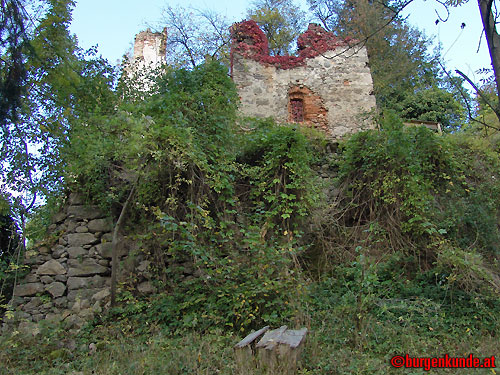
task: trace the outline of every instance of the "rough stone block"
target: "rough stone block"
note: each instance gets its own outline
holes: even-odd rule
[[[40,278],[40,279],[43,284],[49,284],[55,281],[54,280],[52,277],[45,275]]]
[[[94,219],[96,220],[91,220],[88,224],[88,230],[93,233],[100,232],[109,232],[112,230],[112,226],[109,220],[107,219]]]
[[[101,274],[105,274],[110,272],[109,268],[99,265],[95,260],[91,259],[86,259],[81,262],[75,259],[71,259],[68,261],[69,269],[68,274],[71,278],[71,276],[91,276]]]
[[[80,289],[84,288],[89,287],[92,279],[89,277],[69,277],[67,283],[68,289],[71,290]]]
[[[94,294],[91,298],[92,302],[99,301],[101,301],[110,296],[110,290],[107,288],[106,288]]]
[[[65,283],[67,280],[67,276],[65,275],[56,275],[55,278],[56,281],[59,281]]]
[[[24,309],[25,311],[29,311],[34,310],[39,307],[42,303],[41,299],[38,297],[33,297],[28,303],[24,305]]]
[[[53,282],[53,283],[46,286],[45,290],[51,294],[53,298],[57,298],[63,296],[66,290],[66,285],[60,282]]]
[[[105,242],[107,243],[102,243],[96,246],[97,251],[101,257],[109,259],[113,258],[112,257],[112,243],[110,242]]]
[[[84,256],[85,255],[89,252],[82,247],[76,246],[75,247],[71,247],[67,248],[67,251],[70,259],[71,258],[72,259]]]
[[[104,216],[97,206],[69,206],[67,212],[68,216],[73,216],[77,219],[83,220],[85,219],[90,220],[94,219],[101,218]]]
[[[39,283],[29,283],[25,284],[17,285],[14,292],[14,295],[17,296],[21,297],[26,296],[34,296],[35,294],[43,292],[44,288],[43,284]]]
[[[79,247],[85,245],[94,244],[92,243],[98,242],[96,238],[93,234],[89,233],[74,233],[68,235],[68,243],[70,247]]]
[[[52,218],[52,223],[57,224],[63,222],[66,218],[66,214],[63,212],[57,212]]]
[[[56,259],[60,258],[66,251],[66,247],[62,245],[58,245],[53,249],[52,254],[52,256]]]
[[[24,280],[27,283],[31,283],[40,281],[39,276],[35,274],[31,273],[26,276]]]
[[[78,233],[85,233],[89,232],[89,230],[86,226],[82,225],[80,226],[75,228],[75,232]]]
[[[92,296],[93,295],[101,290],[102,289],[94,288],[87,288],[85,289],[80,289],[72,290],[68,291],[68,293],[67,298],[69,303],[72,303],[79,300],[83,301],[85,300],[89,301]]]
[[[68,201],[70,205],[80,205],[84,204],[85,201],[82,195],[75,192],[71,192]]]
[[[66,274],[66,269],[56,260],[53,259],[48,261],[43,264],[38,268],[37,273],[39,275],[61,275]]]

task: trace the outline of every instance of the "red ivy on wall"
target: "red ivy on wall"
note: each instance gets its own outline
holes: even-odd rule
[[[315,24],[310,24],[306,32],[299,36],[297,43],[298,45],[298,56],[269,56],[268,40],[265,35],[254,20],[249,20],[234,24],[231,28],[231,32],[233,44],[231,50],[231,67],[233,62],[233,53],[236,52],[247,58],[282,69],[290,69],[299,66],[305,65],[307,59],[315,57],[329,51],[334,50],[340,46],[348,46],[352,39],[341,39],[337,37],[332,33],[325,30],[319,25]]]

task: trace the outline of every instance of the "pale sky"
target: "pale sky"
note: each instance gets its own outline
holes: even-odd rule
[[[70,30],[77,35],[81,48],[88,48],[97,44],[99,52],[114,65],[132,45],[135,34],[151,25],[159,25],[161,21],[161,10],[168,5],[174,6],[179,4],[185,7],[191,6],[200,9],[211,9],[225,15],[232,21],[237,22],[244,18],[250,0],[242,0],[222,1],[192,0],[188,2],[159,0],[79,0],[73,13],[73,21]],[[440,42],[443,48],[443,52],[448,69],[459,69],[472,77],[476,77],[474,71],[484,67],[490,68],[490,63],[486,43],[483,37],[480,53],[476,53],[482,29],[477,2],[469,0],[464,6],[450,9],[450,17],[448,21],[435,24],[437,18],[436,11],[445,19],[446,13],[443,7],[433,0],[416,0],[405,10],[405,15],[409,15],[409,20],[411,24],[418,27],[425,32],[427,36],[433,36],[436,43]],[[307,9],[306,0],[299,0],[298,4]],[[466,24],[465,29],[461,29],[462,22]]]

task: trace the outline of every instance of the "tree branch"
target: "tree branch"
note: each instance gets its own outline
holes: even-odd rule
[[[137,179],[130,191],[128,196],[123,206],[113,232],[112,247],[112,263],[111,286],[111,307],[114,307],[116,304],[116,286],[117,282],[118,262],[118,235],[123,225],[127,210],[131,202],[137,186],[138,181]]]
[[[460,71],[461,70],[456,69],[455,72],[458,74],[468,82],[473,88],[480,97],[484,100],[488,107],[489,107],[494,111],[497,116],[499,115],[497,112],[496,106],[495,106],[491,103],[487,97],[475,84],[467,75]]]

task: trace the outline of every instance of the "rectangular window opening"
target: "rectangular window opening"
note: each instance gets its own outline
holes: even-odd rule
[[[304,120],[304,103],[302,99],[290,99],[290,103],[292,118],[293,122],[303,122]]]

